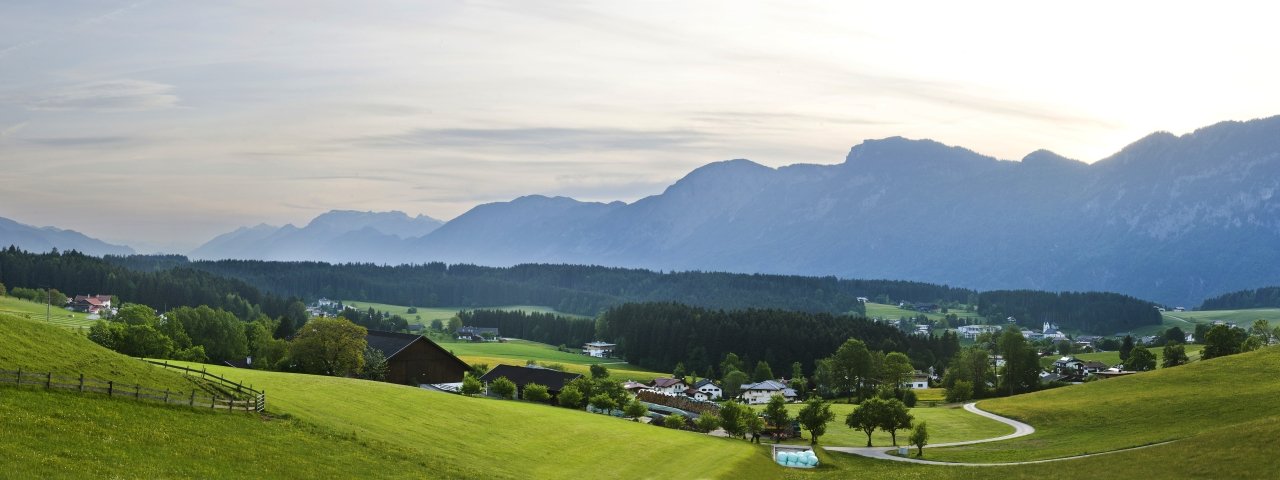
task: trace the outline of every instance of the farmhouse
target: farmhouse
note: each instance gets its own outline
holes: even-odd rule
[[[459,327],[456,333],[456,338],[460,340],[476,342],[481,342],[488,341],[495,342],[501,339],[498,328],[479,327],[469,326]]]
[[[682,395],[688,390],[688,386],[683,379],[659,377],[654,379],[650,384],[651,389],[657,392],[672,395]]]
[[[789,401],[794,401],[797,397],[796,392],[784,383],[776,380],[767,380],[749,384],[742,384],[740,398],[748,404],[763,404],[768,402],[773,395],[781,395]]]
[[[369,330],[366,338],[368,346],[382,352],[387,361],[388,369],[386,381],[391,383],[415,385],[459,382],[463,379],[464,373],[470,369],[469,365],[432,341],[420,335],[377,331]]]
[[[964,325],[956,328],[957,333],[964,338],[973,339],[983,333],[994,333],[999,331],[1002,327],[995,325]]]
[[[504,365],[498,365],[478,379],[487,387],[498,378],[505,377],[517,386],[518,395],[522,398],[525,386],[531,384],[539,384],[547,387],[549,393],[554,397],[563,389],[565,385],[581,377],[581,374],[569,373],[545,368]]]
[[[112,295],[96,294],[98,295],[77,295],[69,302],[72,309],[81,312],[92,314],[96,314],[103,310],[110,310],[112,303]]]
[[[695,383],[689,390],[689,394],[696,399],[701,400],[717,400],[723,397],[722,389],[710,379],[702,379]]]
[[[1071,356],[1064,356],[1054,362],[1052,366],[1053,373],[1061,376],[1064,380],[1075,381],[1080,381],[1092,374],[1096,374],[1108,368],[1106,364],[1096,361],[1089,361],[1087,362]]]
[[[583,354],[599,358],[604,358],[612,356],[616,344],[597,341],[589,342],[584,345],[582,351]]]

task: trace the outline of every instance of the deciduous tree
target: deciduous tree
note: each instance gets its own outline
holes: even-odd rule
[[[490,382],[489,393],[500,398],[507,399],[513,399],[517,390],[515,383],[505,377],[500,377]]]
[[[1124,363],[1124,369],[1131,371],[1147,371],[1156,369],[1156,358],[1148,349],[1140,347],[1135,347],[1131,352],[1128,358]]]
[[[1189,359],[1185,351],[1185,347],[1180,344],[1175,344],[1171,345],[1166,345],[1163,350],[1162,355],[1161,368],[1167,368],[1174,367],[1188,363]]]
[[[882,426],[889,407],[886,401],[876,397],[872,397],[865,400],[849,414],[846,417],[845,421],[846,425],[853,429],[861,431],[867,435],[867,447],[872,447],[871,437],[874,431]]]
[[[302,327],[289,346],[289,358],[304,372],[338,376],[345,376],[359,371],[364,363],[363,353],[367,344],[366,338],[367,330],[345,319],[337,318],[315,318]]]
[[[824,434],[828,423],[835,418],[830,409],[830,404],[816,397],[810,399],[798,413],[797,418],[801,425],[810,432],[811,438],[811,445],[816,445],[820,436]]]
[[[910,444],[917,447],[917,457],[923,457],[923,447],[928,443],[929,435],[926,424],[926,422],[920,422],[912,431],[908,440]]]

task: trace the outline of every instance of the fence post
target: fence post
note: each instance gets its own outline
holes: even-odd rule
[[[191,395],[190,404],[191,405],[189,406],[194,407],[194,402],[195,396],[196,394],[194,388]]]
[[[21,385],[21,381],[22,371],[20,366],[17,371],[16,380],[15,386],[16,385]]]
[[[84,374],[82,373],[80,374],[79,383],[79,391],[82,392],[84,391]]]
[[[168,389],[166,389],[165,392],[164,402],[167,404],[169,403],[169,398],[170,394]]]
[[[140,384],[135,384],[135,399],[140,399]]]
[[[211,403],[210,407],[211,409],[215,408],[215,406],[217,398],[216,394],[214,395],[213,395],[211,399]]]
[[[108,394],[110,398],[113,394],[114,387],[113,385],[113,381],[108,381]]]
[[[53,373],[49,372],[46,375],[46,389],[51,388],[51,378],[52,374]]]

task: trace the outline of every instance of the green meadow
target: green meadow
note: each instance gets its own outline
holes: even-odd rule
[[[927,460],[994,462],[1061,457],[1173,441],[1166,445],[1056,463],[974,468],[912,465],[819,451],[823,464],[812,470],[785,469],[770,462],[767,446],[666,429],[610,417],[532,403],[459,396],[364,380],[203,366],[210,371],[263,388],[268,394],[268,415],[206,411],[83,394],[0,385],[0,451],[4,452],[2,477],[31,478],[405,478],[569,478],[589,476],[615,478],[834,478],[976,479],[1129,478],[1140,475],[1167,478],[1273,478],[1280,465],[1270,440],[1280,434],[1280,349],[1272,348],[1148,373],[981,402],[982,408],[1035,425],[1036,434],[1008,441],[952,448],[926,449]],[[0,317],[0,365],[19,360],[34,367],[77,369],[130,377],[149,386],[188,381],[174,373],[108,351],[66,330],[10,316]],[[933,443],[992,437],[1009,433],[1009,427],[952,407],[915,408],[912,414],[930,424]],[[833,405],[837,417],[820,445],[864,445],[865,437],[842,424],[852,405]],[[875,445],[888,445],[887,435],[876,433]]]
[[[1002,423],[967,412],[959,404],[934,407],[919,407],[909,410],[916,422],[927,422],[931,436],[931,443],[943,443],[997,437],[1013,433],[1013,428]],[[831,404],[831,410],[836,416],[827,426],[827,430],[819,439],[821,445],[836,446],[862,447],[866,445],[866,435],[862,431],[852,429],[844,423],[845,417],[855,409],[856,405],[844,403]],[[892,446],[891,437],[888,433],[878,430],[872,434],[873,446]],[[807,430],[802,430],[803,439],[794,439],[785,443],[808,444],[811,433]],[[905,445],[908,433],[899,431],[898,436],[899,445]],[[794,416],[804,405],[792,404],[787,407]]]
[[[42,322],[46,322],[46,313],[48,317],[48,323],[59,326],[76,329],[86,328],[92,325],[96,320],[89,320],[87,313],[75,312],[54,306],[46,310],[46,304],[11,297],[3,296],[0,300],[0,314],[7,314]]]
[[[882,304],[871,302],[865,303],[866,314],[868,318],[882,318],[891,320],[905,317],[910,318],[922,314],[931,320],[938,320],[944,318],[947,314],[939,313],[924,313],[912,310],[903,309],[895,305]],[[984,318],[973,312],[967,312],[960,310],[949,311],[955,314],[962,319],[980,319]]]
[[[386,304],[353,300],[342,300],[343,304],[361,310],[372,308],[376,311],[391,313],[406,318],[411,324],[418,322],[417,318],[421,317],[421,324],[428,326],[434,320],[446,321],[456,315],[459,311],[479,309],[486,309],[510,311],[519,311],[557,314],[564,316],[586,318],[582,316],[560,312],[548,307],[516,305],[512,306],[477,307],[416,307],[416,313],[408,313],[409,306]]]

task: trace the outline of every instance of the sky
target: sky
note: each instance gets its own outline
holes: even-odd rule
[[[1042,147],[1089,163],[1157,130],[1181,134],[1221,121],[1280,115],[1280,45],[1272,33],[1279,9],[1264,2],[1045,2],[449,1],[8,1],[0,2],[0,216],[35,225],[56,225],[140,249],[183,252],[238,225],[304,223],[328,209],[397,210],[448,220],[479,204],[531,194],[562,195],[590,201],[629,201],[655,194],[701,164],[742,157],[770,166],[838,163],[862,140],[896,136],[927,138],[1012,161]]]

